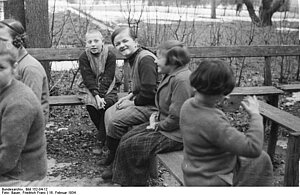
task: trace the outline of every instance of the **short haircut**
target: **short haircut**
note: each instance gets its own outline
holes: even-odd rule
[[[190,82],[191,86],[195,88],[198,92],[207,95],[227,95],[232,92],[235,86],[235,78],[232,70],[224,61],[218,60],[206,60],[199,63],[197,68],[190,76]]]
[[[89,31],[88,29],[85,35],[85,36],[89,34],[98,33],[103,39],[103,35],[102,34],[99,30],[95,29],[89,29]]]
[[[23,26],[19,21],[12,19],[5,19],[1,21],[0,22],[0,28],[7,27],[9,31],[8,32],[12,38],[13,40],[13,44],[16,48],[20,48],[22,46],[26,47],[25,43],[26,35],[25,30]]]
[[[189,63],[190,61],[190,55],[187,48],[184,45],[184,43],[177,40],[170,40],[166,41],[157,47],[157,48],[162,54],[166,56],[166,65],[174,65],[178,67],[179,66],[183,66]]]
[[[16,49],[12,49],[12,43],[11,43],[7,41],[1,41],[0,39],[0,56],[3,57],[8,57],[8,62],[9,62],[11,66],[15,64],[17,61],[17,59],[18,53]]]
[[[114,46],[115,46],[114,41],[115,37],[119,34],[124,31],[128,31],[128,34],[134,41],[137,37],[132,29],[128,27],[119,27],[121,28],[117,28],[116,31],[115,29],[111,36],[111,41]]]

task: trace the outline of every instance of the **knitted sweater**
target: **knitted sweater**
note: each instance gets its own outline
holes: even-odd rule
[[[186,101],[182,107],[180,115],[180,125],[183,137],[184,149],[184,160],[182,164],[185,185],[190,186],[201,186],[220,185],[220,179],[226,178],[233,170],[236,164],[236,159],[237,155],[247,157],[257,157],[261,154],[263,143],[263,127],[261,115],[257,114],[251,116],[250,120],[249,129],[245,134],[232,127],[223,112],[217,109],[196,102],[195,98],[191,98]]]
[[[24,48],[22,56],[21,54],[21,60],[18,62],[17,71],[17,79],[21,81],[32,89],[32,90],[38,98],[40,100],[45,118],[45,122],[49,121],[48,120],[49,112],[49,90],[48,81],[45,70],[44,69],[40,62],[27,53],[27,52]]]
[[[16,80],[13,80],[10,86],[0,93],[0,178],[3,177],[25,181],[42,180],[46,175],[47,170],[46,151],[46,140],[44,130],[44,118],[40,102],[36,97],[30,88],[26,86],[22,83]]]
[[[144,56],[140,61],[138,67],[138,72],[140,80],[140,87],[139,91],[132,91],[135,96],[134,102],[135,106],[145,106],[150,105],[155,106],[155,95],[157,90],[158,78],[157,66],[152,56]],[[139,48],[136,52],[127,59],[128,60],[131,67],[133,67],[135,60],[137,56],[143,49]]]
[[[94,72],[93,72],[87,57],[86,52],[84,52],[80,55],[79,60],[79,67],[82,77],[83,81],[85,85],[89,90],[92,94],[94,96],[98,95],[102,98],[104,97],[115,76],[116,62],[116,58],[115,54],[111,51],[109,51],[108,54],[106,62],[104,71],[102,77],[102,79],[99,86],[98,87],[96,76]],[[111,92],[112,93],[117,93],[117,86],[116,84]]]

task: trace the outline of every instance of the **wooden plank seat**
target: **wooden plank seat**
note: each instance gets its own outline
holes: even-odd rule
[[[279,85],[278,88],[286,92],[299,92],[300,90],[300,84],[287,84],[285,85]]]
[[[278,95],[283,94],[283,91],[272,86],[263,86],[261,87],[236,87],[232,93],[230,94],[233,95]],[[77,105],[81,105],[83,104],[76,95],[62,95],[58,96],[50,96],[49,100],[50,104],[50,106],[64,106]],[[121,92],[123,93],[118,93],[118,96],[119,98],[124,96],[128,93],[126,92]]]
[[[258,87],[235,87],[231,94],[229,95],[234,96],[238,96],[255,95],[259,96],[272,95],[280,95],[284,93],[282,90],[275,88],[277,87],[271,86],[260,86]]]
[[[83,104],[77,96],[78,95],[61,95],[59,96],[50,96],[49,98],[49,102],[50,106],[66,106],[79,105],[83,105]],[[124,93],[118,93],[118,98],[119,98],[123,97],[129,93],[126,92],[122,92]]]
[[[300,118],[297,117],[289,113],[279,109],[266,103],[262,101],[259,101],[260,107],[260,112],[262,115],[284,127],[288,130],[290,134],[296,136],[300,137]],[[177,151],[169,153],[162,154],[158,154],[157,157],[159,160],[169,171],[180,184],[183,185],[183,175],[181,167],[181,163],[183,159],[183,151]],[[299,161],[300,151],[299,147],[291,147],[296,151],[292,151],[293,157],[287,156],[286,163],[285,182],[289,177],[293,178],[299,178],[299,170],[295,172],[295,168],[299,166]],[[291,173],[287,172],[291,169]],[[299,143],[295,145],[299,146]],[[293,174],[293,176],[290,175]]]
[[[49,98],[49,102],[50,106],[66,106],[77,105],[81,105],[83,104],[77,96],[78,95],[61,95],[59,96],[50,96]]]
[[[181,167],[181,163],[183,160],[183,151],[177,151],[175,152],[165,153],[161,154],[157,154],[157,157],[158,159],[169,172],[169,173],[173,175],[175,179],[179,182],[180,185],[184,185],[183,178],[183,173]]]
[[[267,118],[277,123],[288,130],[290,134],[296,135],[300,135],[300,118],[293,115],[289,113],[279,109],[273,106],[262,101],[259,101],[260,109],[260,113]]]

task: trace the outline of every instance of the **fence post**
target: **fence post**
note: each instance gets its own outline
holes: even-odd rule
[[[275,122],[268,120],[271,124],[270,136],[268,146],[268,153],[272,161],[273,163],[274,161],[274,157],[275,153],[278,134],[278,130],[279,126]],[[264,77],[264,85],[267,86],[272,86],[272,80],[271,61],[271,57],[265,57]],[[267,103],[268,103],[275,107],[278,107],[278,103],[279,99],[278,95],[270,95],[268,98]],[[265,124],[268,124],[268,122],[265,122]]]
[[[300,56],[297,56],[298,68],[297,69],[296,76],[296,80],[299,80],[300,68]]]
[[[297,56],[298,68],[297,69],[296,76],[296,80],[299,80],[300,68],[300,56]],[[300,40],[298,40],[298,44],[300,44]]]
[[[272,84],[272,80],[271,65],[271,57],[265,57],[264,75],[264,85],[267,86],[271,86]]]
[[[290,133],[288,140],[287,153],[285,167],[284,182],[284,186],[299,186],[299,167],[300,147],[300,134],[296,135],[291,135]]]
[[[274,163],[274,158],[276,147],[277,140],[278,136],[278,132],[279,126],[276,122],[269,120],[267,121],[270,121],[271,125],[270,133],[269,137],[267,153],[268,153],[273,163]],[[279,96],[277,95],[270,95],[269,98],[268,103],[273,106],[276,107],[278,107]],[[267,122],[266,123],[267,125]]]

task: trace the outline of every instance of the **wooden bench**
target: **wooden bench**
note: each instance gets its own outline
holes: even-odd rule
[[[285,85],[279,85],[278,88],[286,92],[299,92],[300,90],[300,84],[287,84]]]
[[[272,86],[262,86],[260,87],[236,87],[232,93],[230,94],[235,96],[240,95],[278,95],[276,96],[283,94],[283,91]],[[78,95],[62,95],[58,96],[50,96],[49,102],[50,100],[50,106],[66,106],[77,105],[81,105],[83,104],[77,96]],[[128,93],[126,92],[122,92],[124,93],[118,93],[118,97],[122,97]]]
[[[295,154],[293,155],[287,155],[286,164],[286,168],[284,181],[285,185],[291,184],[297,177],[297,169],[299,162],[299,157],[300,151],[299,151],[300,120],[296,117],[271,105],[264,102],[260,101],[260,111],[263,116],[286,128],[290,133],[288,144],[288,150],[287,154]],[[157,154],[158,159],[169,171],[182,186],[183,184],[183,177],[181,169],[181,163],[183,159],[182,151],[163,154]],[[235,88],[231,95],[234,96],[257,95],[257,96],[276,95],[280,95],[284,93],[283,91],[271,86],[264,86],[260,87],[239,87]],[[50,96],[50,106],[64,106],[81,105],[83,104],[76,95],[63,95],[61,96]],[[276,143],[273,146],[269,144],[268,148],[273,147],[275,148],[270,151],[275,151],[277,136],[275,141],[270,139],[269,142]],[[128,93],[119,93],[118,96],[121,97]]]
[[[181,168],[181,163],[183,159],[183,152],[181,151],[178,151],[169,153],[162,154],[158,154],[157,157],[158,159],[169,171],[179,183],[181,185],[183,185],[183,174]],[[266,96],[278,96],[283,94],[284,92],[283,91],[272,86],[263,86],[259,87],[236,87],[230,95],[231,96],[245,96],[249,95]],[[275,145],[269,147],[276,147],[277,136],[276,138]]]
[[[299,185],[299,168],[300,146],[300,119],[297,117],[268,104],[262,101],[259,101],[260,105],[260,113],[265,117],[273,121],[286,128],[289,133],[287,153],[286,159],[284,179],[284,186],[295,186]],[[181,163],[183,159],[183,151],[177,151],[169,153],[162,154],[158,154],[157,156],[159,160],[169,171],[182,186],[183,184],[183,175],[181,167]]]
[[[275,92],[274,88],[269,86],[272,85],[271,58],[279,56],[300,56],[300,46],[298,45],[284,46],[273,45],[269,46],[234,46],[212,47],[189,47],[192,58],[227,58],[262,57],[265,59],[264,70],[264,85],[270,85],[265,88],[255,88],[256,92],[254,92],[249,88],[239,89],[235,89],[234,92],[237,95],[264,95],[268,97],[268,103],[278,108],[278,97],[282,92]],[[28,52],[40,61],[77,61],[79,56],[84,50],[84,48],[29,48]],[[70,95],[64,96],[50,96],[50,106],[64,106],[81,105],[82,103],[77,97],[76,95]],[[278,124],[273,122],[271,126],[271,132],[268,149],[268,152],[271,157],[275,150],[277,138]],[[128,91],[128,64],[124,63],[124,92]],[[281,86],[284,91],[293,91],[297,89],[290,89],[294,86]],[[112,49],[119,60],[125,59],[113,48]],[[159,155],[158,156],[163,163],[168,161],[167,159],[163,160],[164,158]],[[155,48],[151,48],[149,49],[155,50]],[[170,157],[170,158],[172,162],[172,157]]]
[[[82,100],[81,102],[77,95],[61,95],[59,96],[50,96],[49,98],[49,102],[50,106],[68,106],[79,105],[83,105]],[[118,98],[123,97],[129,93],[123,92],[125,93],[118,93]]]

